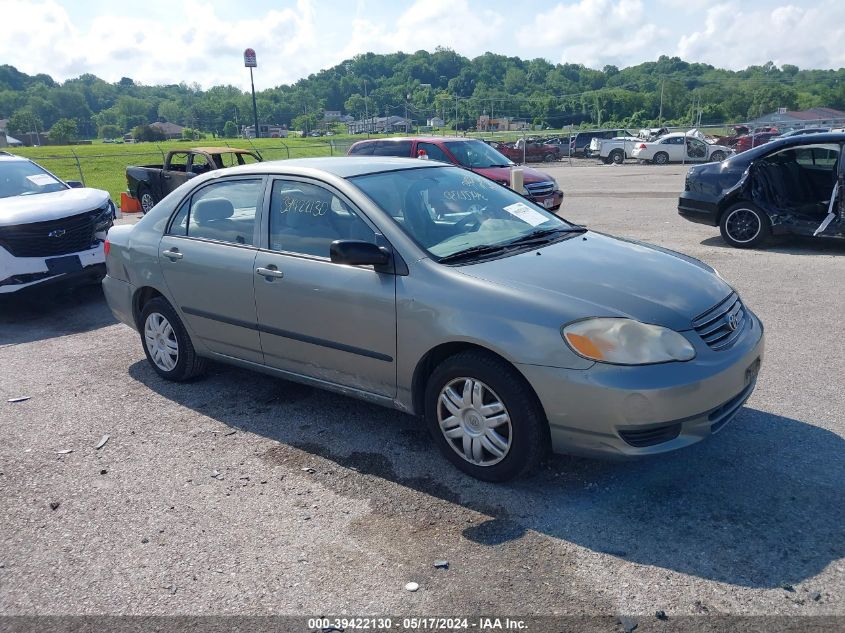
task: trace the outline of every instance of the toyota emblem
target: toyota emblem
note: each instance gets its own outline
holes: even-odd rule
[[[66,233],[66,229],[57,229],[48,233],[48,237],[55,238],[59,238],[63,237]]]
[[[738,320],[736,314],[731,314],[728,318],[727,325],[731,331],[735,331],[738,326]]]

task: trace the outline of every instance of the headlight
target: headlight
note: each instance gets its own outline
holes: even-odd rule
[[[556,180],[556,179],[553,178],[551,179],[554,185],[554,190],[556,191],[560,190],[560,188]]]
[[[524,186],[523,187],[521,191],[521,195],[528,197],[531,195],[528,189]]]
[[[99,214],[96,218],[95,223],[95,231],[101,231],[106,230],[112,226],[114,215],[115,215],[114,206],[110,198],[109,201],[98,209]]]
[[[695,358],[695,351],[692,345],[680,334],[670,329],[625,318],[591,318],[570,324],[562,328],[561,333],[565,341],[576,353],[586,358],[600,362],[624,365],[638,365],[658,363],[670,361],[687,361]]]

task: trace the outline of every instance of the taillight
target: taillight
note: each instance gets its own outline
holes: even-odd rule
[[[108,257],[110,250],[110,243],[108,239],[106,239],[104,243],[104,255]]]

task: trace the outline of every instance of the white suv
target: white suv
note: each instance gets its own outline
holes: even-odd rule
[[[97,281],[105,275],[104,246],[106,235],[115,218],[115,207],[106,191],[82,187],[80,183],[63,181],[28,159],[0,152],[0,294],[6,294],[49,282]]]

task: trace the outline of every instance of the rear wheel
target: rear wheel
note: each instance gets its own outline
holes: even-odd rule
[[[653,163],[659,165],[663,165],[668,164],[669,160],[669,155],[665,152],[659,152],[654,155],[653,159]]]
[[[763,244],[771,236],[771,226],[768,216],[752,203],[742,202],[731,207],[723,213],[720,223],[720,231],[723,238],[728,244],[736,248],[752,248]]]
[[[720,162],[724,160],[726,156],[724,152],[720,151],[715,151],[711,156],[711,161],[716,162]]]
[[[609,156],[610,161],[615,164],[621,164],[625,161],[625,156],[623,151],[618,149],[612,151]]]
[[[138,189],[138,197],[143,215],[147,213],[156,205],[156,201],[148,187],[141,185]]]
[[[543,161],[546,162],[552,162],[556,160],[556,156],[554,154],[548,153],[550,154],[545,154],[543,157]]]
[[[197,356],[187,331],[173,308],[165,299],[158,297],[148,302],[143,308],[140,321],[142,345],[148,360],[156,372],[165,379],[176,381],[188,380],[204,372],[207,363],[205,359]]]
[[[527,382],[511,365],[495,355],[478,350],[460,353],[446,360],[435,369],[427,384],[425,398],[425,418],[430,431],[443,455],[462,471],[476,478],[487,481],[505,481],[529,472],[538,465],[547,452],[549,444],[549,428],[544,412]]]

